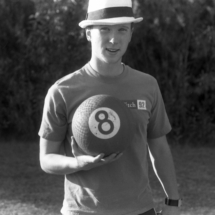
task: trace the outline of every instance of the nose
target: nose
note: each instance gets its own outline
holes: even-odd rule
[[[111,44],[117,44],[119,42],[119,38],[117,34],[118,33],[114,31],[112,32],[111,33],[109,41]]]

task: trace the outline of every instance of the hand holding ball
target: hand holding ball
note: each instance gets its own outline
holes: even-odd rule
[[[95,156],[103,152],[106,156],[114,153],[118,153],[123,152],[132,140],[133,138],[133,126],[132,113],[124,103],[118,99],[108,95],[97,95],[89,98],[84,101],[77,109],[74,115],[72,123],[72,127],[73,135],[79,147],[87,154]]]

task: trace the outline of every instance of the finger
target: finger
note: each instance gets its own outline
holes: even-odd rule
[[[108,161],[111,162],[118,160],[123,154],[124,153],[118,153],[120,154],[116,154],[115,157],[114,157],[110,160]]]
[[[76,144],[75,138],[72,136],[71,137],[71,141],[72,145]]]
[[[102,160],[104,158],[104,154],[102,153],[100,154],[95,157],[94,158],[94,162],[98,162]]]
[[[106,162],[108,162],[114,159],[117,155],[118,154],[112,154],[108,156],[103,158],[102,160],[101,158],[101,161]]]
[[[76,149],[77,148],[77,144],[73,136],[72,135],[71,140],[72,149]]]
[[[117,159],[121,157],[123,155],[122,151],[121,153],[116,153],[109,155],[111,156],[105,157],[108,158],[109,160],[109,158],[113,159]]]
[[[71,140],[72,152],[74,154],[75,143],[74,138],[75,137],[71,136]]]
[[[80,149],[76,141],[75,140],[75,139],[72,135],[71,139],[72,153],[76,156],[81,155],[79,154],[83,154],[82,150]]]
[[[116,155],[115,159],[119,159],[123,154],[124,153],[120,153]]]

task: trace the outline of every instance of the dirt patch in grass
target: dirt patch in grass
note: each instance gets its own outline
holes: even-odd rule
[[[39,146],[37,142],[27,143],[19,143],[14,141],[12,142],[0,142],[1,147],[0,152],[0,215],[58,215],[63,201],[63,176],[59,176],[49,175],[41,171],[39,164],[39,160],[38,156],[39,152]],[[215,198],[215,173],[214,169],[215,163],[215,148],[205,148],[201,147],[197,148],[189,147],[171,146],[175,163],[178,182],[180,192],[184,200],[184,204],[182,208],[182,215],[215,215],[215,206],[214,202]],[[150,166],[150,177],[154,198],[159,210],[162,206],[163,200],[165,196],[160,185]]]

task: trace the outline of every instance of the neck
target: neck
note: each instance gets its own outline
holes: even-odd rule
[[[104,76],[116,76],[120,75],[123,71],[123,66],[121,62],[121,61],[112,64],[110,63],[97,62],[92,59],[91,58],[90,63],[91,67],[97,72]]]

